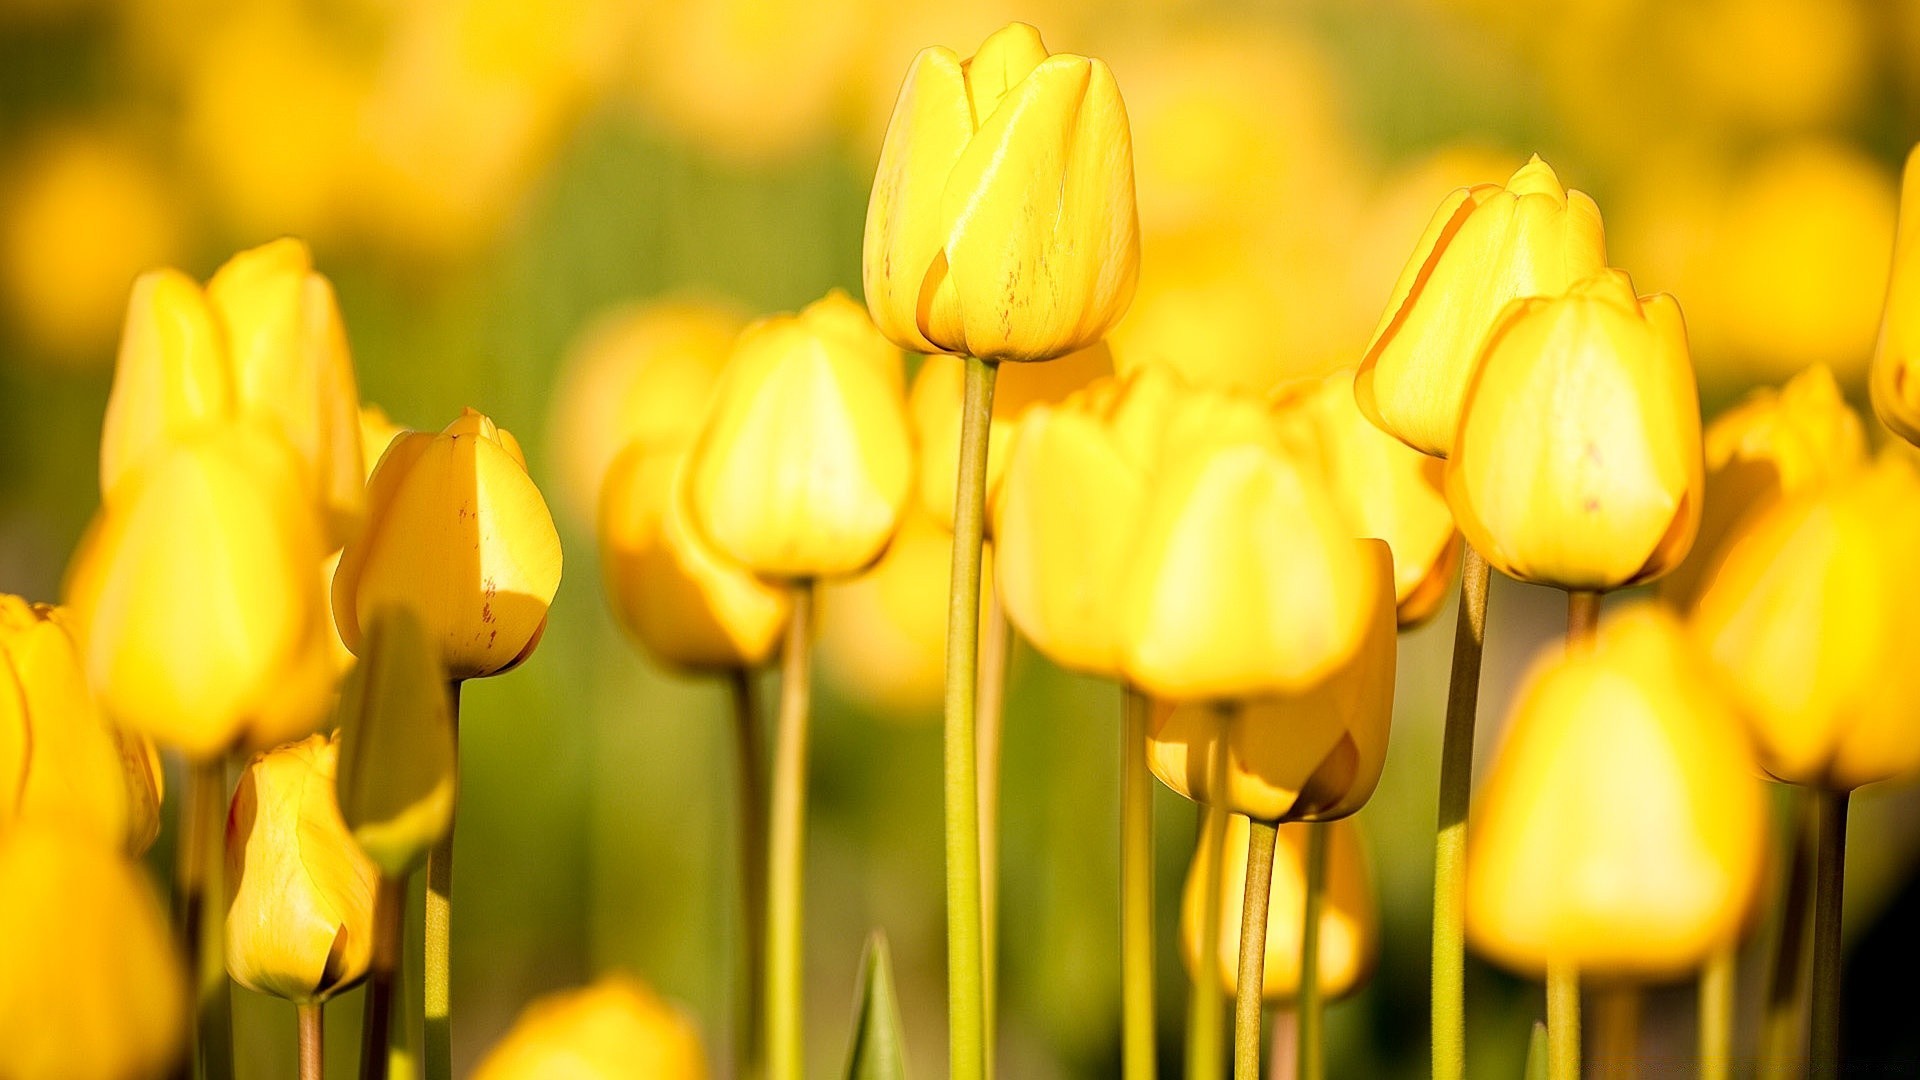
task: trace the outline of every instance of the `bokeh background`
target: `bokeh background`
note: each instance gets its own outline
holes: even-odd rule
[[[1536,150],[1605,211],[1613,261],[1686,309],[1709,413],[1752,386],[1825,362],[1860,402],[1894,228],[1897,164],[1920,130],[1920,5],[1862,0],[1303,0],[1271,5],[1073,0],[950,5],[764,0],[0,0],[0,588],[49,599],[95,502],[98,429],[129,282],[139,270],[171,262],[202,278],[231,252],[289,232],[306,238],[339,290],[365,396],[408,425],[438,428],[471,403],[519,434],[560,521],[568,562],[546,641],[529,665],[467,691],[455,951],[456,1061],[470,1065],[530,997],[616,967],[635,971],[697,1014],[719,1061],[731,1042],[734,861],[726,690],[662,673],[622,640],[602,601],[592,535],[593,467],[608,455],[589,330],[611,310],[670,294],[708,297],[748,314],[796,308],[836,285],[857,291],[866,190],[897,83],[915,49],[939,42],[964,53],[1008,18],[1035,22],[1051,47],[1107,57],[1133,113],[1143,238],[1142,285],[1115,350],[1252,385],[1354,363],[1426,216],[1453,185],[1502,179]],[[810,1058],[819,1076],[840,1067],[861,940],[871,926],[891,935],[916,1073],[945,1071],[938,694],[944,570],[938,557],[922,572],[826,597],[807,907]],[[1117,693],[1015,649],[1005,750],[1001,1053],[1008,1077],[1097,1077],[1117,1074]],[[1330,1013],[1335,1076],[1424,1075],[1429,841],[1452,609],[1403,640],[1397,725],[1380,793],[1364,813],[1383,905],[1384,953],[1372,987]],[[1871,788],[1857,799],[1849,871],[1849,1038],[1855,1060],[1920,1060],[1910,1016],[1920,797]],[[1515,679],[1563,626],[1558,594],[1496,583],[1479,749],[1492,749]],[[1476,964],[1470,974],[1474,1076],[1516,1076],[1539,992]],[[1171,932],[1195,814],[1158,793],[1162,1053],[1176,1076],[1184,992]],[[242,1077],[292,1076],[292,1009],[236,988]],[[1683,986],[1651,998],[1648,1047],[1681,1061],[1691,1050],[1691,993]],[[334,1075],[349,1075],[359,992],[329,1010]]]

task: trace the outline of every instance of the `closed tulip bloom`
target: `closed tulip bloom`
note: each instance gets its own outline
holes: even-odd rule
[[[142,870],[116,851],[47,823],[35,823],[0,832],[0,925],[7,927],[7,947],[0,950],[0,1074],[16,1080],[112,1080],[160,1076],[184,1057],[188,1015],[186,979],[170,940],[165,914]]]
[[[321,1001],[359,981],[367,971],[371,951],[373,893],[379,871],[358,846],[343,821],[334,794],[339,745],[321,734],[255,757],[243,773],[233,799],[226,832],[227,900],[226,955],[229,974],[244,987],[301,1004]]]
[[[1457,427],[1484,340],[1508,302],[1517,298],[1553,296],[1606,267],[1604,230],[1598,208],[1586,194],[1564,188],[1551,168],[1535,156],[1503,185],[1485,184],[1454,190],[1436,211],[1400,276],[1358,370],[1354,386],[1358,406],[1375,424],[1421,452],[1445,458],[1453,453]]]
[[[411,430],[404,425],[395,423],[379,405],[367,404],[360,409],[359,425],[364,467],[364,481],[369,481],[380,460],[395,439]]]
[[[637,441],[616,457],[607,472],[601,498],[599,533],[602,568],[607,595],[619,622],[650,655],[675,668],[696,671],[753,667],[764,663],[778,650],[791,608],[791,595],[718,551],[690,524],[685,486],[687,453],[681,448],[653,449]]]
[[[877,560],[898,526],[911,491],[914,455],[906,416],[900,355],[844,295],[835,293],[795,315],[769,318],[748,327],[738,339],[688,463],[688,498],[694,524],[719,552],[764,576],[789,579],[845,576]]]
[[[1516,301],[1491,335],[1461,418],[1458,441],[1445,473],[1448,499],[1464,536],[1494,567],[1517,579],[1572,589],[1607,591],[1657,578],[1676,566],[1691,548],[1700,518],[1704,481],[1698,398],[1679,306],[1666,293],[1637,299],[1626,273],[1610,269],[1575,285],[1562,298]]]
[[[346,546],[332,583],[333,611],[342,641],[361,656],[364,619],[388,605],[411,608],[439,650],[448,679],[459,680],[502,673],[528,658],[544,630],[548,608],[560,582],[562,556],[556,528],[539,490],[528,475],[523,453],[511,433],[470,408],[439,433],[409,432],[393,440],[368,485],[368,520],[364,532]]]
[[[1181,958],[1192,980],[1215,979],[1231,997],[1236,987],[1250,832],[1245,816],[1229,816],[1224,843],[1216,851],[1205,834],[1193,855],[1183,891],[1180,921]],[[1352,818],[1319,827],[1328,828],[1325,888],[1319,922],[1318,983],[1325,999],[1338,999],[1358,989],[1373,972],[1379,948],[1378,913],[1371,873],[1360,830]],[[1300,990],[1306,889],[1307,824],[1291,823],[1279,827],[1270,890],[1262,998],[1268,1003],[1292,1002]],[[1221,871],[1219,938],[1203,942],[1207,874],[1216,863]]]
[[[1920,378],[1915,378],[1914,366],[1920,363],[1920,145],[1910,153],[1904,170],[1892,266],[1878,340],[1871,364],[1870,390],[1874,410],[1884,424],[1906,441],[1920,445]]]
[[[1199,701],[1157,703],[1148,731],[1148,764],[1158,779],[1186,798],[1262,821],[1327,821],[1353,814],[1372,796],[1384,765],[1392,714],[1397,635],[1392,592],[1383,585],[1391,573],[1386,545],[1377,540],[1353,541],[1382,583],[1364,608],[1362,638],[1356,650],[1334,670],[1300,690],[1267,694],[1231,704]]]
[[[416,616],[404,607],[385,608],[367,629],[367,657],[355,666],[342,688],[335,791],[340,818],[358,845],[385,878],[402,879],[418,866],[451,826],[455,799],[457,760],[452,715],[433,643]]]
[[[1920,673],[1904,646],[1913,610],[1920,606],[1920,575],[1912,556],[1920,547],[1920,480],[1906,463],[1890,457],[1846,480],[1784,499],[1732,538],[1708,576],[1692,619],[1697,636],[1750,725],[1762,768],[1780,780],[1842,792],[1920,769],[1920,734],[1913,721],[1920,712]]]
[[[1656,605],[1640,605],[1608,619],[1591,649],[1543,657],[1526,678],[1473,813],[1467,856],[1467,932],[1476,949],[1502,965],[1537,977],[1550,964],[1569,964],[1601,978],[1663,979],[1683,976],[1738,936],[1756,897],[1766,845],[1766,807],[1738,721],[1708,679],[1679,622]]]
[[[575,1080],[705,1080],[709,1073],[699,1033],[687,1015],[632,978],[613,973],[587,987],[551,993],[527,1005],[505,1036],[489,1051],[474,1073],[474,1080],[538,1080],[562,1076]]]
[[[122,490],[94,519],[69,569],[66,591],[89,679],[110,721],[203,760],[239,745],[270,746],[313,730],[330,704],[333,674],[322,599],[313,581],[322,562],[321,543],[303,495],[295,457],[277,437],[249,426],[206,429],[189,440],[165,446],[126,478]]]
[[[863,285],[874,321],[893,342],[912,351],[957,353],[999,361],[1038,361],[1059,357],[1095,343],[1125,314],[1136,284],[1139,245],[1130,133],[1125,108],[1110,70],[1102,61],[1065,53],[1049,55],[1033,27],[1016,22],[995,33],[965,62],[946,47],[927,48],[914,58],[889,124],[869,202],[863,256]]]

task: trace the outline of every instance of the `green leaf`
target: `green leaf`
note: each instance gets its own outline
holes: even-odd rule
[[[868,938],[861,961],[859,986],[856,992],[856,1009],[845,1074],[848,1080],[904,1080],[907,1076],[905,1042],[894,985],[889,947],[883,931],[875,930]]]
[[[1548,1041],[1547,1027],[1544,1022],[1536,1021],[1532,1028],[1526,1061],[1525,1072],[1526,1080],[1549,1080]]]

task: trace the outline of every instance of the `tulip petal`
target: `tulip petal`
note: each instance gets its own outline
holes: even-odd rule
[[[143,274],[134,284],[101,436],[100,476],[103,495],[111,501],[125,476],[151,455],[159,441],[175,438],[206,422],[231,417],[237,408],[237,397],[221,327],[198,284],[176,270],[164,269]]]
[[[872,320],[890,340],[921,352],[939,352],[958,347],[962,342],[930,341],[924,331],[923,290],[949,233],[941,213],[942,194],[949,174],[974,133],[967,84],[960,60],[950,49],[930,47],[916,56],[905,80],[884,141],[869,202],[863,248],[863,286]]]

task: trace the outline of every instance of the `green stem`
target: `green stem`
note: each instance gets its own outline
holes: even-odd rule
[[[405,878],[395,879],[382,876],[376,884],[373,913],[371,952],[364,1002],[362,1033],[361,1080],[386,1080],[391,1062],[389,1043],[390,1039],[394,978],[399,962],[406,896]]]
[[[1600,612],[1601,594],[1593,591],[1573,590],[1568,592],[1568,608],[1569,616],[1567,640],[1569,650],[1591,648],[1597,630]]]
[[[1260,1080],[1261,1028],[1268,912],[1271,895],[1271,882],[1278,828],[1273,822],[1250,821],[1246,880],[1243,903],[1238,972],[1236,983],[1234,1080]]]
[[[1324,1072],[1323,1021],[1323,1000],[1320,987],[1320,927],[1327,871],[1327,824],[1315,822],[1306,824],[1305,885],[1301,961],[1298,989],[1299,1037],[1299,1080],[1322,1080]]]
[[[1228,819],[1227,810],[1203,804],[1200,849],[1205,859],[1198,971],[1191,984],[1187,1024],[1186,1076],[1194,1080],[1219,1080],[1223,1073],[1223,1042],[1221,1035],[1224,1017],[1225,999],[1218,968],[1226,858],[1223,850]],[[1225,755],[1215,755],[1217,766],[1224,765]]]
[[[987,1057],[980,833],[976,719],[979,611],[989,428],[997,364],[993,361],[966,357],[948,617],[944,739],[945,856],[947,888],[949,1051],[951,1080],[983,1080],[991,1075],[991,1060]]]
[[[297,1047],[298,1059],[298,1080],[324,1080],[324,1070],[323,1005],[319,1002],[308,1002],[296,1005],[298,1029]]]
[[[451,815],[445,833],[429,852],[423,924],[425,1042],[423,1050],[423,1070],[426,1080],[452,1080],[450,1012],[452,891],[454,846],[454,822]],[[446,686],[457,756],[462,681],[451,680]]]
[[[736,779],[744,949],[736,1025],[739,1061],[736,1070],[741,1076],[759,1076],[762,1069],[761,1024],[766,921],[767,819],[764,748],[752,670],[737,667],[729,676],[735,727]]]
[[[224,952],[225,940],[224,830],[228,809],[225,759],[221,756],[191,764],[185,814],[185,837],[177,852],[175,931],[182,953],[193,962],[196,1005],[196,1039],[193,1060],[183,1064],[189,1076],[196,1062],[203,1080],[228,1080],[232,1076],[231,999]]]
[[[1817,1080],[1840,1075],[1841,1056],[1840,1033],[1842,976],[1842,901],[1849,791],[1821,791],[1814,793],[1817,835],[1814,890],[1812,995],[1809,1045],[1810,1075]]]
[[[1465,1068],[1464,952],[1465,840],[1471,787],[1475,719],[1480,679],[1490,570],[1482,556],[1469,544],[1464,544],[1461,585],[1440,767],[1438,827],[1436,831],[1431,974],[1431,1011],[1432,1073],[1434,1080],[1462,1080]]]
[[[1001,746],[1003,733],[1005,682],[1014,639],[997,594],[988,599],[988,619],[983,629],[979,652],[977,753],[982,891],[982,995],[984,1016],[991,1020],[997,1016],[998,836]],[[996,1025],[990,1021],[984,1025],[984,1059],[994,1060]]]
[[[1803,788],[1789,786],[1786,790],[1790,802],[1787,828],[1791,836],[1780,908],[1780,917],[1762,1022],[1760,1076],[1785,1078],[1797,1075],[1804,1063],[1802,1017],[1807,978],[1807,943],[1812,903],[1812,832],[1811,795]]]
[[[771,781],[765,998],[765,1042],[770,1080],[801,1080],[805,1077],[803,975],[804,951],[803,913],[811,659],[811,622],[814,593],[813,581],[804,579],[794,584],[792,612],[782,659],[782,675]]]
[[[1698,1006],[1698,1055],[1700,1080],[1730,1080],[1735,994],[1736,947],[1730,942],[1717,950],[1709,959],[1700,976]]]
[[[1123,1077],[1127,1080],[1152,1080],[1155,1073],[1154,1018],[1154,955],[1152,783],[1147,764],[1147,751],[1150,703],[1145,693],[1130,685],[1124,688],[1124,736],[1122,742],[1121,864],[1122,894]]]
[[[1577,968],[1569,964],[1549,963],[1546,976],[1547,1016],[1549,1072],[1552,1080],[1579,1080],[1581,1073],[1581,1037],[1580,992]]]

